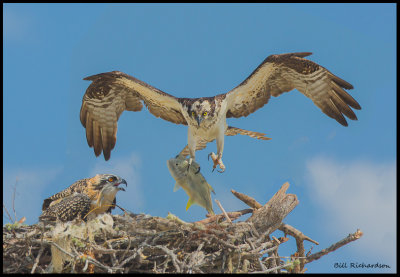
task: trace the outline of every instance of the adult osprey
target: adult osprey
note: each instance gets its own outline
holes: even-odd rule
[[[264,134],[227,126],[226,118],[247,116],[266,104],[271,96],[278,96],[285,92],[296,89],[308,97],[327,115],[333,118],[344,126],[348,125],[344,115],[353,120],[357,120],[356,115],[350,107],[359,110],[361,105],[343,89],[353,89],[352,85],[333,74],[325,68],[311,61],[303,58],[313,53],[307,52],[300,52],[268,56],[242,83],[229,92],[212,97],[190,98],[177,98],[133,77],[118,71],[103,73],[91,76],[84,79],[93,81],[87,89],[82,101],[80,116],[81,123],[86,129],[86,136],[89,147],[93,147],[95,155],[99,156],[103,150],[105,160],[110,159],[110,153],[116,144],[117,121],[123,110],[140,111],[144,103],[150,112],[155,116],[174,123],[188,125],[188,145],[182,150],[180,154],[190,154],[190,164],[195,158],[195,151],[204,148],[207,143],[217,139],[217,155],[210,153],[214,163],[213,170],[218,164],[222,172],[226,169],[222,162],[222,156],[224,145],[224,136],[242,134],[265,140],[269,139]]]

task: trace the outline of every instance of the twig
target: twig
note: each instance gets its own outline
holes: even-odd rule
[[[173,252],[173,251],[164,246],[156,245],[154,247],[158,248],[164,251],[165,253],[169,255],[172,260],[172,262],[175,268],[177,273],[180,273],[181,271],[179,264],[178,265],[179,261],[178,261],[176,256]]]
[[[111,267],[104,265],[92,257],[88,255],[85,255],[85,258],[91,263],[100,268],[107,270],[108,273],[112,273],[118,270],[123,270],[123,268],[119,267]],[[70,254],[64,250],[59,246],[56,244],[52,242],[52,244],[56,245],[60,250],[74,258],[74,260],[77,258],[81,257],[82,255],[75,250],[75,248],[72,248],[76,254],[75,255],[71,254]]]
[[[118,264],[121,264],[121,261],[123,261],[131,246],[131,240],[129,236],[128,237],[128,245],[126,249],[123,254],[119,260]]]
[[[88,261],[95,265],[106,270],[107,270],[108,273],[112,273],[118,270],[123,270],[123,268],[119,267],[110,267],[102,264],[96,260],[89,256],[86,256],[86,259],[90,260]]]
[[[283,223],[277,228],[282,231],[286,234],[288,234],[294,237],[296,241],[297,249],[298,256],[302,256],[301,257],[305,256],[304,240],[305,240],[309,241],[317,245],[319,245],[319,243],[305,235],[300,231],[293,227],[287,224]],[[299,271],[301,271],[304,269],[305,261],[306,260],[302,259],[299,266],[300,267]]]
[[[34,273],[39,262],[39,260],[44,250],[44,246],[42,243],[42,245],[37,256],[35,260],[35,263],[33,267],[32,266],[31,274],[33,274]]]
[[[242,201],[255,210],[256,210],[262,207],[262,205],[253,198],[242,193],[240,193],[232,189],[231,190],[231,191],[234,195],[235,196]]]
[[[68,252],[56,243],[52,241],[51,243],[50,241],[50,243],[60,250],[60,251],[69,256],[70,256],[70,257],[75,259],[76,255],[72,254]]]
[[[266,268],[265,266],[260,259],[257,259],[260,267],[263,271],[267,269]],[[250,246],[252,250],[255,250],[256,249],[254,245],[251,241],[250,239],[246,239],[246,241]]]
[[[223,213],[225,217],[229,223],[233,223],[232,222],[231,220],[222,206],[219,200],[215,199],[215,203],[216,202]]]
[[[202,242],[198,247],[196,251],[192,253],[191,254],[190,259],[187,265],[187,268],[191,271],[195,265],[196,260],[196,256],[198,256],[200,252],[204,245],[204,242]]]
[[[134,213],[128,211],[120,206],[116,204],[115,205],[115,206],[121,209],[124,213],[124,214],[129,215]]]
[[[347,244],[360,238],[363,234],[363,232],[361,230],[357,229],[356,233],[350,234],[345,238],[327,248],[320,251],[307,257],[305,263],[309,263],[315,260],[317,260],[323,256],[338,249],[339,248]]]
[[[16,178],[16,181],[13,188],[12,204],[12,209],[13,207],[15,221],[13,222],[17,221],[17,219],[15,207],[15,200],[16,190],[16,186],[18,182],[18,178]]]
[[[288,234],[292,236],[296,239],[305,240],[309,241],[317,245],[319,245],[320,244],[316,241],[306,236],[300,231],[293,227],[287,224],[283,223],[277,228],[282,231],[286,234]]]
[[[228,212],[226,213],[232,221],[238,218],[243,215],[254,212],[253,211],[253,209],[246,209],[242,210],[234,212]],[[197,221],[193,223],[198,223],[207,224],[212,222],[217,221],[223,217],[225,217],[225,215],[223,214],[215,214],[217,215],[213,215],[205,219],[198,221]]]
[[[43,241],[44,235],[44,227],[42,224],[41,232],[42,230],[41,237],[41,246],[37,257],[36,257],[34,266],[32,267],[31,274],[33,274],[34,273],[39,262],[41,256],[44,250],[44,245]]]
[[[89,264],[89,260],[87,259],[86,259],[84,267],[82,270],[84,273],[87,269]]]
[[[293,262],[289,262],[289,263],[275,267],[262,271],[248,272],[253,274],[257,273],[255,274],[264,273],[269,273],[277,270],[280,269],[290,266],[294,263]]]
[[[10,222],[13,223],[12,217],[10,215],[4,203],[3,206],[3,207],[5,210]]]
[[[136,258],[136,257],[138,254],[139,253],[140,256],[141,252],[140,254],[139,251],[141,251],[141,249],[140,249],[131,256],[127,258],[121,263],[120,262],[120,267],[122,267],[127,263],[133,259]]]
[[[280,246],[278,245],[276,245],[270,248],[266,249],[265,249],[259,253],[262,255],[266,253],[269,253],[275,250]]]
[[[110,254],[111,254],[110,256],[112,264],[113,268],[114,267],[117,265],[117,261],[114,249],[113,248],[111,243],[107,242],[106,241],[106,245],[110,248],[108,249],[113,250]]]
[[[276,263],[276,258],[275,251],[270,251],[268,254],[271,259],[270,263],[269,264],[270,269],[272,269],[272,273],[277,273],[277,271],[276,267],[280,265]],[[275,247],[278,246],[277,244]]]

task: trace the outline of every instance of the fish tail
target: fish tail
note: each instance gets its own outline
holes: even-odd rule
[[[188,210],[188,209],[194,202],[192,198],[189,198],[188,202],[187,203],[186,210]]]

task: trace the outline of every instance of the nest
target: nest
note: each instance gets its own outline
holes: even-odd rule
[[[277,193],[264,205],[259,204],[251,197],[232,191],[239,198],[249,205],[250,209],[210,216],[200,221],[189,223],[183,221],[171,214],[164,218],[126,212],[122,215],[102,215],[90,222],[72,222],[62,225],[37,224],[29,226],[10,225],[3,228],[3,273],[39,273],[62,272],[85,273],[259,273],[305,272],[305,265],[360,237],[362,232],[358,231],[339,242],[315,254],[305,253],[303,244],[304,240],[319,244],[282,220],[298,203],[296,195],[284,193],[290,185],[286,182]],[[288,240],[287,234],[295,238],[297,247],[290,259],[284,259],[278,255],[279,246]],[[246,221],[232,222],[248,212],[253,214]],[[270,234],[278,229],[284,232],[285,237],[275,238]]]

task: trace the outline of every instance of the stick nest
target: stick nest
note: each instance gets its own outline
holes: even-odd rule
[[[259,204],[251,197],[232,191],[239,199],[250,205],[249,209],[215,215],[196,222],[186,223],[171,214],[164,218],[126,212],[122,215],[113,215],[108,224],[104,218],[96,218],[97,222],[91,223],[96,228],[88,229],[89,223],[73,222],[63,225],[37,224],[29,226],[23,226],[16,224],[3,226],[3,273],[45,273],[49,272],[100,273],[261,273],[305,272],[304,265],[360,237],[362,232],[358,231],[339,242],[315,254],[305,253],[303,243],[304,239],[319,244],[281,220],[298,204],[296,195],[284,193],[290,184],[285,183],[277,193],[264,205]],[[288,240],[287,234],[296,239],[297,251],[288,259],[283,259],[278,255],[279,246]],[[247,213],[253,213],[246,221],[228,222],[227,217],[232,221]],[[284,231],[285,237],[277,238],[270,235],[277,229]],[[85,235],[75,236],[69,231],[80,226],[84,229],[78,229]],[[62,256],[61,265],[56,265],[55,253]],[[56,230],[62,235],[64,240],[56,239]],[[67,241],[69,245],[61,243]]]

